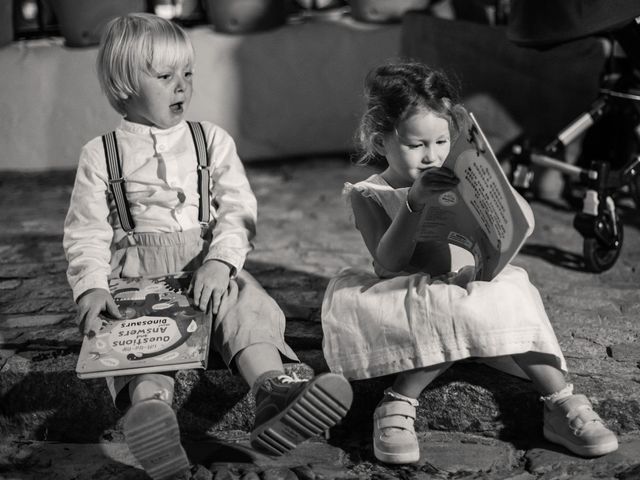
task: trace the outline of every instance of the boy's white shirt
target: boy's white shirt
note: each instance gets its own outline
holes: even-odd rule
[[[199,197],[197,187],[197,159],[190,129],[185,121],[169,129],[160,129],[129,122],[123,119],[116,130],[116,134],[127,195],[135,225],[135,232],[174,232],[200,228],[198,220]],[[108,289],[108,278],[111,272],[110,263],[115,244],[127,235],[121,227],[113,201],[107,195],[109,187],[106,163],[101,137],[96,137],[85,145],[81,152],[74,186],[64,226],[63,246],[69,264],[67,274],[75,300],[88,289],[97,288]],[[252,248],[251,242],[255,235],[257,215],[257,203],[236,150],[232,137],[223,129],[209,122],[202,122],[205,132],[210,165],[211,219],[214,223],[212,241],[205,260],[214,259],[225,261],[233,266],[236,274],[242,269],[246,256]],[[181,193],[185,200],[180,202]]]

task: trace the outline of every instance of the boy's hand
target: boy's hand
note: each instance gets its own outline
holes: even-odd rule
[[[231,267],[227,263],[217,260],[208,260],[195,272],[189,290],[193,294],[194,304],[203,311],[205,312],[210,301],[212,314],[217,314],[220,307],[221,300],[223,296],[227,291],[229,284],[231,271]]]
[[[459,180],[450,169],[442,167],[427,168],[414,182],[409,191],[407,199],[413,211],[420,211],[424,207],[427,197],[435,193],[439,193],[449,190],[458,184]]]
[[[115,302],[109,291],[99,288],[96,288],[85,291],[79,298],[77,302],[78,306],[78,314],[76,319],[80,332],[84,335],[93,336],[99,330],[101,321],[99,317],[100,313],[104,312],[115,318],[121,318],[121,315]]]

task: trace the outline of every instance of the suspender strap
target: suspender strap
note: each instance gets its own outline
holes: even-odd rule
[[[210,175],[208,161],[207,148],[205,135],[203,127],[201,123],[197,122],[187,121],[188,125],[190,129],[194,143],[198,160],[198,191],[200,199],[199,212],[199,217],[198,219],[201,224],[208,224],[210,217],[210,206],[209,191]]]
[[[122,175],[119,152],[116,140],[115,131],[102,135],[102,140],[106,158],[110,189],[114,197],[116,207],[122,228],[125,232],[130,233],[134,230],[134,223],[124,189],[124,184],[125,180]]]
[[[126,196],[124,186],[125,180],[122,175],[120,159],[115,132],[114,131],[102,136],[102,140],[106,158],[110,189],[114,197],[117,211],[123,230],[128,233],[132,233],[135,227]],[[209,187],[210,177],[205,133],[201,122],[187,122],[191,132],[195,147],[198,160],[198,191],[200,200],[198,220],[202,224],[209,224],[210,210]]]

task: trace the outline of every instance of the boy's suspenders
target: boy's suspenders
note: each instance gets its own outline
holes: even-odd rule
[[[105,153],[110,188],[113,195],[117,211],[123,230],[128,234],[133,233],[134,225],[129,206],[124,190],[124,179],[122,176],[119,152],[116,141],[115,130],[102,136],[102,140]]]
[[[201,226],[208,225],[210,217],[210,210],[209,191],[210,175],[208,162],[207,147],[204,129],[201,123],[197,122],[187,121],[188,125],[190,129],[195,147],[198,160],[198,192],[200,197],[199,212],[198,218]]]
[[[110,189],[114,197],[117,212],[123,230],[129,235],[133,234],[135,226],[131,213],[124,186],[125,180],[122,174],[119,151],[117,146],[115,130],[102,136],[102,140],[105,154]],[[205,134],[202,123],[187,121],[195,147],[198,161],[198,191],[200,200],[198,220],[202,226],[208,225],[210,215],[209,184],[210,178]]]

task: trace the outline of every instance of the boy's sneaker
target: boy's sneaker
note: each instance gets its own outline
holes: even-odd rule
[[[600,456],[615,451],[618,447],[618,442],[614,433],[606,427],[601,418],[593,410],[591,404],[585,395],[572,395],[559,400],[550,409],[545,402],[544,413],[544,435],[547,440],[564,446],[576,454],[586,457]]]
[[[131,452],[147,473],[154,480],[164,480],[182,478],[183,474],[188,479],[190,466],[187,456],[180,442],[180,432],[175,414],[170,405],[160,399],[150,399],[139,402],[132,406],[124,417],[123,428],[126,442]]]
[[[256,417],[254,427],[250,437],[252,447],[271,455],[278,456],[294,449],[299,444],[313,436],[320,434],[336,424],[345,416],[352,403],[353,395],[349,382],[341,375],[326,373],[309,380],[300,379],[295,376],[281,375],[266,379],[255,393],[256,407]]]

